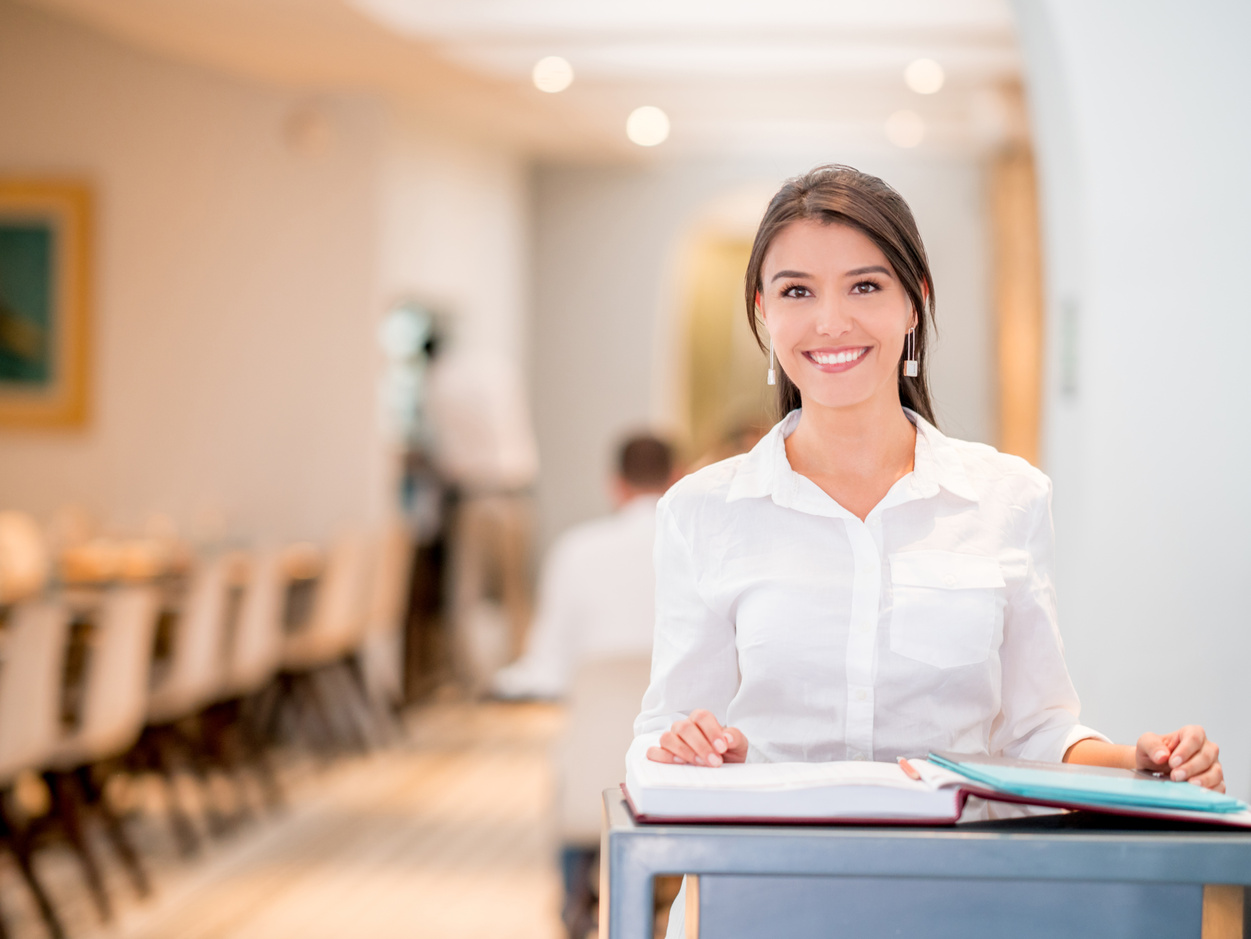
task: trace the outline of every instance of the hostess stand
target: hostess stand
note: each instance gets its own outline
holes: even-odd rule
[[[1081,813],[1037,815],[936,827],[645,825],[635,822],[619,788],[604,791],[601,890],[601,935],[609,939],[651,939],[653,928],[653,877],[665,874],[698,875],[688,878],[687,939],[747,939],[905,936],[909,939],[1001,939],[1163,937],[1230,939],[1244,936],[1246,886],[1251,884],[1251,833]]]

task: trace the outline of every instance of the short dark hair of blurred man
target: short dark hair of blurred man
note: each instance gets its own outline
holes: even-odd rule
[[[557,698],[565,696],[576,667],[593,659],[650,654],[654,619],[654,574],[652,564],[656,502],[676,477],[673,448],[660,437],[640,433],[621,442],[612,490],[615,510],[611,515],[571,527],[556,540],[543,563],[535,615],[523,657],[497,673],[491,687],[496,696],[510,698]]]

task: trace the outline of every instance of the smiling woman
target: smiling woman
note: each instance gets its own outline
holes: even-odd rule
[[[825,166],[786,183],[770,203],[755,239],[745,285],[749,322],[763,350],[763,326],[781,369],[778,393],[781,420],[751,452],[700,469],[672,487],[657,506],[656,619],[652,672],[628,759],[717,767],[730,762],[893,761],[938,750],[1043,761],[1084,763],[1161,772],[1208,787],[1224,789],[1217,748],[1197,725],[1119,746],[1080,722],[1077,696],[1066,667],[1056,616],[1049,479],[1022,459],[946,436],[935,427],[925,373],[926,341],[935,303],[930,269],[912,213],[900,195],[880,180],[844,166]]]

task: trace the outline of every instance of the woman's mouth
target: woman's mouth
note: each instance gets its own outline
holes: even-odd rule
[[[824,372],[830,373],[845,371],[853,367],[860,362],[869,351],[869,347],[859,347],[834,350],[817,350],[807,351],[803,353],[806,358]]]

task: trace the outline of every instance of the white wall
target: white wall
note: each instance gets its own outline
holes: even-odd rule
[[[1054,479],[1062,630],[1087,721],[1128,743],[1142,731],[1202,722],[1221,745],[1232,791],[1247,796],[1251,782],[1247,695],[1251,632],[1244,587],[1250,562],[1251,494],[1245,471],[1250,457],[1242,360],[1251,340],[1245,262],[1251,251],[1251,132],[1244,101],[1251,74],[1244,38],[1251,34],[1251,5],[1207,0],[1180,9],[1164,2],[1021,0],[1015,4],[1027,60],[1029,96],[1040,161],[1047,254],[1049,349],[1045,461]]]
[[[374,332],[388,302],[405,294],[437,299],[463,322],[465,339],[520,355],[525,306],[527,180],[519,160],[431,130],[403,112],[364,95],[304,96],[150,56],[49,16],[0,1],[0,174],[77,175],[93,182],[97,200],[93,326],[92,421],[83,432],[0,433],[0,505],[46,514],[64,501],[85,504],[118,526],[132,528],[156,510],[186,521],[205,509],[224,509],[239,534],[319,538],[379,516],[389,504],[391,476],[374,394],[381,365]]]
[[[673,427],[680,424],[679,353],[683,245],[695,226],[728,197],[747,189],[762,194],[741,235],[750,240],[766,202],[784,178],[837,158],[884,177],[910,200],[929,251],[937,285],[939,337],[931,367],[940,420],[948,432],[971,439],[991,440],[994,417],[990,282],[983,168],[977,157],[898,157],[834,154],[760,162],[690,162],[637,166],[581,167],[551,165],[538,168],[535,186],[535,283],[531,361],[531,382],[543,467],[539,488],[540,530],[544,544],[566,526],[608,510],[606,487],[614,444],[623,432],[645,426]]]
[[[530,179],[524,164],[514,155],[436,132],[399,106],[389,111],[387,147],[384,159],[380,269],[380,288],[389,300],[410,291],[450,316],[457,342],[523,362],[529,340],[526,316],[529,295]]]

